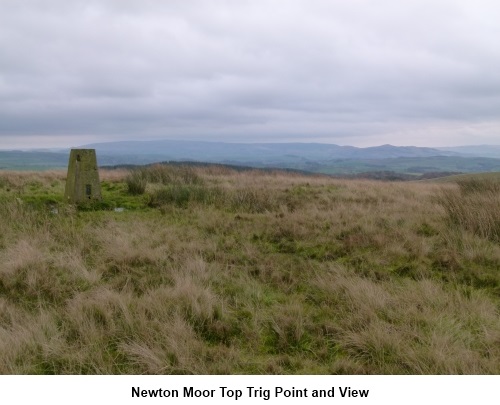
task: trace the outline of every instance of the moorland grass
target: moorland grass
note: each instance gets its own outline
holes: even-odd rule
[[[457,182],[458,187],[454,189],[444,189],[438,200],[447,212],[449,221],[453,224],[470,231],[473,233],[500,243],[500,181],[487,178],[472,178],[459,179]]]
[[[499,217],[498,187],[424,183],[386,183],[274,172],[237,172],[223,167],[207,168],[178,168],[157,166],[136,174],[123,171],[100,171],[105,203],[90,210],[62,204],[64,172],[36,173],[0,172],[0,373],[7,374],[340,374],[500,374],[500,249],[496,233],[488,231]],[[145,180],[144,192],[135,193],[127,182],[131,175]],[[114,212],[114,207],[125,207],[124,212]],[[487,206],[488,220],[480,209]]]

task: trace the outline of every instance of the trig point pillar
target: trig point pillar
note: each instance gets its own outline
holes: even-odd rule
[[[95,149],[72,149],[70,153],[65,192],[65,201],[71,203],[80,203],[98,201],[102,200],[98,169]]]

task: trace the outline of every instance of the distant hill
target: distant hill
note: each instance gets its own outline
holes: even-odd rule
[[[0,151],[0,170],[4,169],[9,170],[31,170],[35,171],[62,168],[66,168],[68,163],[69,154],[69,150],[65,152],[26,151]]]
[[[478,157],[453,150],[408,146],[403,147],[390,145],[362,148],[330,144],[308,143],[235,143],[180,141],[165,140],[161,141],[132,141],[101,143],[79,146],[83,148],[96,148],[99,166],[141,165],[159,162],[201,162],[265,168],[273,168],[297,170],[305,172],[320,173],[335,175],[359,175],[376,178],[404,178],[442,172],[465,173],[500,171],[500,158]],[[59,151],[35,150],[33,151],[0,151],[0,169],[19,170],[41,170],[55,168],[66,168],[70,150]],[[479,153],[479,147],[469,147]],[[400,174],[395,177],[391,172]]]
[[[462,155],[482,157],[500,158],[500,145],[473,145],[469,146],[445,147],[440,147],[435,149],[442,151],[458,153]]]
[[[84,145],[83,147],[94,148],[100,155],[113,156],[144,157],[151,161],[166,160],[188,160],[192,161],[261,164],[285,163],[309,160],[314,161],[322,161],[334,159],[378,159],[404,157],[457,156],[461,154],[451,151],[445,151],[429,148],[409,146],[405,147],[399,147],[390,145],[362,148],[350,146],[341,146],[333,144],[307,143],[235,143],[180,141],[164,140],[162,141],[133,141],[102,143]]]
[[[435,156],[431,157],[404,157],[380,159],[339,159],[295,167],[301,170],[329,174],[354,174],[372,172],[389,171],[414,175],[420,175],[428,173],[446,172],[463,173],[500,172],[500,159],[476,157],[448,156]]]

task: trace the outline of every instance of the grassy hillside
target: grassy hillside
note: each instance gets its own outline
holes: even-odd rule
[[[494,182],[500,182],[500,172],[489,172],[485,173],[461,174],[458,175],[446,176],[430,180],[425,180],[429,182],[446,183],[458,183],[462,181],[469,181],[482,180]]]
[[[204,373],[297,374],[500,374],[500,192],[497,181],[450,183],[385,183],[274,172],[238,172],[225,168],[154,167],[133,172],[101,171],[104,202],[97,207],[63,206],[64,172],[0,172],[0,373],[69,374],[94,373],[200,374]]]
[[[354,174],[368,172],[390,171],[398,173],[403,173],[411,175],[420,175],[425,173],[438,172],[461,172],[468,173],[491,172],[500,172],[500,159],[479,157],[462,157],[440,156],[435,156],[431,157],[405,157],[378,159],[341,159],[329,161],[314,162],[309,161],[302,164],[298,163],[293,166],[295,168],[313,172],[328,174]]]

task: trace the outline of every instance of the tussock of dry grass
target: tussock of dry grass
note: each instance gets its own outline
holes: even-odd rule
[[[486,230],[479,205],[487,207],[492,219],[498,214],[498,189],[428,184],[333,180],[326,177],[280,173],[240,172],[221,167],[178,169],[155,167],[148,172],[148,185],[142,195],[130,196],[125,185],[126,171],[103,171],[105,198],[126,199],[133,208],[119,214],[110,210],[82,211],[58,204],[54,197],[65,188],[62,173],[2,173],[0,184],[0,354],[0,373],[81,374],[145,373],[150,374],[269,373],[442,374],[499,374],[500,350],[499,284],[500,250],[495,234]],[[454,220],[451,203],[464,208],[462,220]]]
[[[492,180],[480,180],[470,179],[460,181],[457,188],[450,188],[443,190],[439,198],[440,203],[445,208],[450,222],[466,230],[497,242],[500,241],[500,185],[498,181]]]
[[[433,280],[405,280],[403,284],[381,283],[350,276],[344,269],[336,269],[328,276],[318,277],[317,284],[329,295],[330,305],[334,305],[343,316],[338,316],[337,338],[353,357],[362,359],[372,366],[374,371],[383,368],[389,373],[397,373],[405,369],[410,373],[423,374],[435,374],[494,373],[498,366],[500,335],[498,328],[498,308],[491,302],[485,300],[481,293],[472,293],[468,297],[455,291],[449,292]],[[491,334],[484,330],[496,331]],[[481,343],[476,339],[481,336]]]

